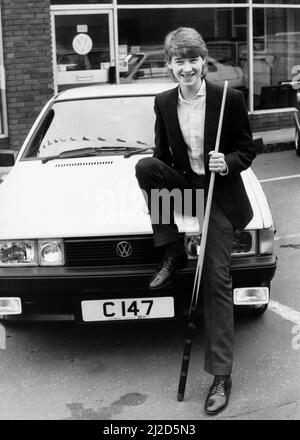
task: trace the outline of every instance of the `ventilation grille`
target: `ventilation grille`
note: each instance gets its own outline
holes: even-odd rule
[[[100,161],[96,160],[98,161],[81,162],[77,162],[61,163],[55,165],[55,167],[69,167],[84,166],[88,166],[107,165],[112,165],[113,163],[113,161]]]
[[[133,265],[160,263],[163,256],[163,247],[153,247],[153,235],[143,235],[141,236],[120,236],[111,238],[85,238],[65,239],[65,249],[66,265],[70,267],[88,266]],[[124,240],[131,245],[132,251],[128,257],[123,257],[119,256],[116,249],[118,244]]]

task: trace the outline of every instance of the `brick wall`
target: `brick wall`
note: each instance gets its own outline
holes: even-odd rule
[[[6,75],[6,85],[9,137],[8,141],[1,140],[0,146],[19,150],[34,120],[47,100],[53,95],[53,75],[51,41],[50,8],[50,0],[1,0],[4,64]]]
[[[253,131],[263,131],[280,129],[284,128],[293,127],[294,125],[293,112],[284,112],[280,113],[271,113],[250,115],[250,120],[251,126]]]

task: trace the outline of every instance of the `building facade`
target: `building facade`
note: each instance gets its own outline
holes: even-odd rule
[[[163,58],[162,45],[166,33],[180,26],[189,26],[198,30],[206,41],[209,52],[208,67],[208,79],[221,83],[228,78],[230,85],[243,91],[248,107],[253,130],[282,128],[292,125],[296,93],[300,85],[300,0],[288,0],[283,3],[279,0],[232,0],[227,2],[216,0],[209,2],[196,0],[184,1],[164,0],[151,3],[146,0],[31,0],[1,0],[0,27],[0,148],[20,149],[31,125],[45,103],[56,92],[70,87],[99,83],[105,86],[112,83],[163,81],[169,80],[169,74]]]

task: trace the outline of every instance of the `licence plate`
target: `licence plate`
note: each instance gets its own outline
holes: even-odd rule
[[[83,321],[89,322],[92,321],[103,321],[137,319],[142,319],[165,318],[174,317],[174,297],[157,297],[155,298],[139,298],[103,300],[86,300],[81,302]]]

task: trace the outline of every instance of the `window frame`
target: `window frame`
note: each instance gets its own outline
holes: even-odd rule
[[[86,10],[97,9],[108,9],[112,10],[113,18],[113,41],[115,56],[116,84],[120,84],[119,59],[118,53],[119,41],[119,12],[126,10],[157,10],[180,9],[196,9],[198,10],[208,8],[216,10],[220,10],[230,8],[232,11],[237,8],[244,8],[248,18],[248,25],[246,30],[248,47],[249,71],[249,92],[248,111],[250,115],[284,112],[294,112],[296,108],[269,109],[255,110],[254,103],[254,42],[253,44],[254,32],[253,22],[254,20],[254,10],[261,9],[265,10],[272,8],[300,9],[300,4],[290,4],[276,3],[275,0],[269,0],[271,3],[258,3],[258,0],[242,0],[239,2],[228,1],[223,3],[209,3],[208,1],[204,3],[173,3],[160,3],[151,2],[143,4],[138,4],[133,1],[127,4],[119,4],[118,0],[111,0],[111,3],[95,4],[88,5],[84,4],[77,4],[76,8],[79,12],[84,9]],[[59,10],[63,11],[74,9],[74,5],[51,5],[50,11]]]

